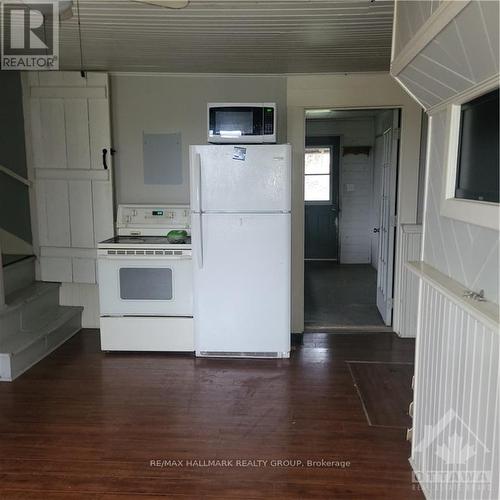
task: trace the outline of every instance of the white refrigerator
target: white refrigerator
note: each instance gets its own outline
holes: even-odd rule
[[[190,147],[190,177],[194,287],[193,293],[195,344],[196,356],[235,357],[260,357],[289,358],[290,348],[291,203],[291,147],[287,145],[203,145]]]

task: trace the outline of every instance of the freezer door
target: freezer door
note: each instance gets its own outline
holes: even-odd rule
[[[289,145],[227,145],[211,146],[190,146],[190,169],[191,207],[192,211],[215,212],[264,212],[289,211],[291,204],[291,149]]]
[[[197,353],[289,353],[290,346],[290,214],[207,214],[193,220],[193,239],[197,241],[201,224],[203,237],[202,252],[195,252],[194,269],[194,294],[195,345]]]

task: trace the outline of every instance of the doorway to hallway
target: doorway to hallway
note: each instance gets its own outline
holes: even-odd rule
[[[354,331],[358,330],[391,331],[392,317],[393,275],[396,217],[396,191],[399,138],[399,109],[338,110],[306,110],[306,121],[304,186],[305,230],[305,331]]]

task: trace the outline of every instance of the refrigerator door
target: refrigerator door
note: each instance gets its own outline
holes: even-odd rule
[[[190,146],[190,166],[191,210],[206,212],[289,212],[291,205],[291,145],[218,145]]]
[[[194,218],[192,227],[194,246],[200,241],[200,225],[203,236],[202,248],[194,251],[194,305],[195,343],[197,355],[206,356],[289,357],[290,346],[290,214],[205,214]]]

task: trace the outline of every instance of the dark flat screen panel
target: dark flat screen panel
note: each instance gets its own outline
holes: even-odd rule
[[[499,91],[498,89],[462,105],[461,111],[460,136],[458,157],[456,191],[455,196],[459,198],[495,202],[499,203]]]

